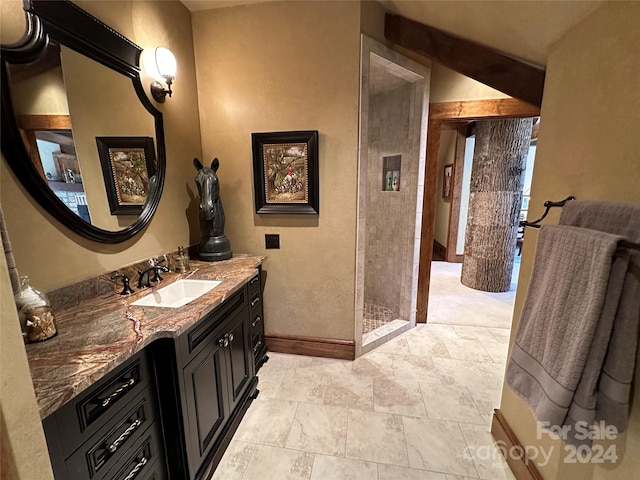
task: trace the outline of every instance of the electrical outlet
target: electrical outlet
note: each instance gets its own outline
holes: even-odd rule
[[[265,234],[265,248],[268,249],[280,249],[280,241],[279,234]]]

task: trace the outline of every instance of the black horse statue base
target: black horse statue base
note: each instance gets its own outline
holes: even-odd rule
[[[227,260],[233,257],[229,239],[224,234],[223,235],[201,239],[200,246],[200,252],[199,256],[200,260],[209,262]]]
[[[194,158],[194,165],[198,171],[195,181],[200,195],[199,217],[202,236],[200,243],[200,260],[209,262],[226,260],[232,258],[232,252],[229,239],[224,233],[225,216],[220,197],[219,181],[216,172],[219,167],[219,160],[215,158],[210,167],[205,167],[198,159]]]

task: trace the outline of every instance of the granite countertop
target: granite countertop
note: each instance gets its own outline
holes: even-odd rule
[[[170,273],[162,274],[164,280],[156,287],[138,290],[133,279],[131,284],[137,292],[128,296],[120,296],[121,284],[113,282],[113,291],[83,302],[73,307],[55,311],[58,336],[43,342],[28,344],[26,350],[40,414],[43,419],[155,340],[162,338],[176,338],[245,284],[253,276],[265,257],[249,255],[235,255],[232,259],[220,262],[191,261],[191,271],[182,274]],[[221,285],[181,308],[140,307],[129,305],[134,301],[181,278],[217,280],[222,281]]]

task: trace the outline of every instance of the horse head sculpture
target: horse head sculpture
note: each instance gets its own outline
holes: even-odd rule
[[[194,158],[193,163],[198,172],[195,180],[200,196],[199,215],[202,237],[200,243],[200,259],[206,261],[218,261],[232,258],[229,239],[224,234],[225,216],[220,195],[219,181],[216,173],[219,167],[219,160],[215,157],[210,167],[203,166],[198,158]]]

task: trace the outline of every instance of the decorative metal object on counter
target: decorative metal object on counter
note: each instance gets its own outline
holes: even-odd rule
[[[28,342],[36,342],[45,340],[57,335],[57,330],[55,322],[55,318],[48,299],[43,293],[33,288],[30,284],[30,280],[28,276],[21,276],[21,291],[14,297],[18,309],[21,326]]]
[[[229,259],[233,256],[229,240],[224,233],[225,217],[220,194],[219,182],[216,173],[219,167],[219,160],[215,157],[210,167],[203,166],[199,159],[194,158],[193,162],[198,172],[195,180],[200,196],[199,214],[202,237],[200,243],[200,251],[199,258],[203,261],[220,261]]]

